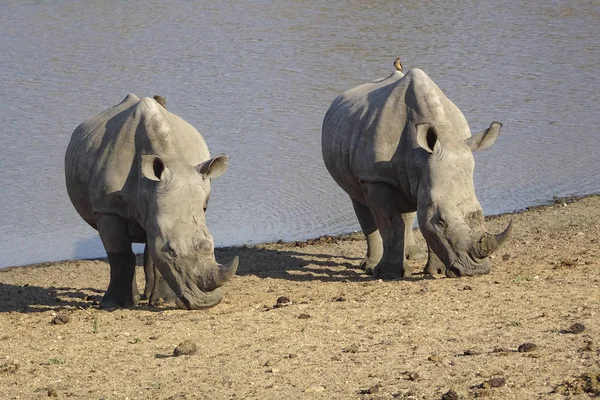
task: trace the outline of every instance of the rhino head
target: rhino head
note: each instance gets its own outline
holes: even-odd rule
[[[225,155],[219,155],[195,166],[190,165],[182,159],[170,158],[168,163],[157,154],[141,155],[141,173],[144,187],[139,194],[139,202],[145,210],[146,219],[144,225],[147,237],[147,248],[154,264],[177,297],[176,303],[182,309],[203,309],[212,307],[218,304],[223,296],[220,286],[235,275],[238,265],[237,255],[228,265],[220,265],[215,260],[213,238],[207,228],[205,215],[210,193],[210,179],[218,177],[226,171],[229,158]]]
[[[511,228],[511,222],[502,233],[495,235],[488,233],[484,227],[484,215],[475,194],[473,180],[474,160],[472,152],[490,147],[496,139],[502,124],[494,121],[487,130],[464,140],[452,139],[441,141],[437,128],[428,124],[419,124],[416,128],[417,144],[428,153],[427,159],[421,166],[418,193],[418,206],[417,211],[419,226],[428,245],[444,264],[446,277],[470,276],[489,273],[491,265],[488,256],[500,247],[509,235]]]

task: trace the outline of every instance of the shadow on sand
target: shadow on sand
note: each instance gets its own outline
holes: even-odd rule
[[[229,262],[236,254],[240,259],[240,264],[237,272],[238,276],[255,276],[261,278],[281,279],[298,282],[316,281],[327,282],[358,282],[369,281],[373,279],[358,268],[361,258],[332,254],[319,253],[312,245],[337,243],[341,241],[360,240],[353,236],[337,237],[324,236],[318,239],[291,243],[273,243],[265,245],[215,248],[216,259],[222,263]],[[73,288],[68,286],[58,287],[45,287],[0,283],[0,312],[41,312],[69,307],[86,308],[97,307],[106,288],[100,287]],[[143,267],[142,255],[137,255],[137,274],[143,274]],[[430,278],[419,273],[406,280],[417,281]],[[143,301],[138,307],[160,311],[166,309],[149,307]],[[45,263],[37,266],[31,266],[26,268],[50,268],[53,263]],[[106,262],[106,258],[99,261]]]

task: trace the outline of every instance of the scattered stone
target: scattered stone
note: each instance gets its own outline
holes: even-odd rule
[[[304,390],[306,391],[303,392],[308,393],[319,393],[325,391],[325,387],[321,385],[315,385],[317,386],[312,386]]]
[[[583,332],[585,329],[585,328],[584,324],[578,323],[574,323],[574,324],[570,326],[567,330],[564,331],[564,333],[574,334],[578,334]]]
[[[308,314],[306,313],[302,313],[298,315],[298,318],[301,319],[308,319],[312,317]]]
[[[279,372],[280,370],[277,368],[270,368],[266,370],[267,373],[271,373],[275,374]]]
[[[173,354],[176,357],[183,355],[191,355],[196,353],[197,349],[196,344],[193,342],[189,340],[185,340],[182,342],[174,349]]]
[[[409,372],[407,375],[407,379],[413,381],[417,381],[420,377],[420,375],[416,372]]]
[[[460,398],[458,394],[452,389],[450,389],[450,390],[442,395],[441,400],[457,400]]]
[[[52,388],[49,388],[47,391],[47,396],[50,397],[58,397],[58,393],[57,393],[56,389]]]
[[[342,352],[351,353],[358,353],[359,351],[359,346],[356,344],[352,344],[351,346],[347,348],[343,348],[342,351]]]
[[[570,381],[565,381],[556,387],[553,392],[565,396],[573,396],[577,395],[590,394],[594,397],[600,396],[600,373],[586,373]]]
[[[16,363],[11,361],[9,361],[0,364],[0,374],[5,373],[12,373],[16,372],[19,368],[19,364]]]
[[[463,352],[463,355],[468,356],[478,355],[481,353],[477,351],[472,349],[468,349]]]
[[[283,357],[285,358],[292,359],[297,357],[297,354],[291,353]]]
[[[441,362],[442,360],[442,358],[438,356],[434,355],[432,355],[428,357],[428,360],[434,362]]]
[[[472,287],[468,285],[465,285],[463,288],[464,291],[471,291],[472,289]]]
[[[376,385],[373,385],[368,388],[363,389],[359,389],[358,394],[373,394],[378,392],[380,387],[379,384],[374,384]]]
[[[278,308],[288,306],[292,304],[292,300],[288,297],[284,296],[279,296],[281,297],[277,298],[276,303],[274,306],[274,308]]]
[[[63,313],[58,313],[51,321],[52,324],[56,325],[60,325],[68,323],[70,321],[70,317],[67,314]]]
[[[537,350],[537,345],[533,343],[531,343],[527,342],[529,343],[524,343],[518,346],[518,352],[524,353],[525,352],[529,352]]]
[[[346,300],[343,294],[340,295],[336,297],[334,297],[333,301],[339,302],[343,302],[346,301]]]
[[[280,360],[270,359],[263,364],[263,365],[267,367],[271,367],[277,364]]]
[[[486,389],[500,387],[504,386],[506,383],[506,381],[504,377],[495,377],[485,381],[481,384],[481,388]]]

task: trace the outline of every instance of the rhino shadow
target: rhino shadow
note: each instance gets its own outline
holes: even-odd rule
[[[265,247],[260,246],[244,247],[229,247],[215,248],[215,255],[217,259],[227,260],[236,255],[241,259],[236,275],[241,276],[248,276],[252,275],[261,278],[269,278],[282,279],[299,282],[306,281],[339,282],[360,282],[373,280],[372,276],[365,274],[359,267],[362,257],[350,257],[337,254],[315,253],[309,250],[303,252],[303,248],[310,249],[310,245],[305,242],[295,242],[301,245],[292,248],[293,244],[270,244]],[[417,281],[428,279],[430,277],[418,273],[402,280]]]
[[[88,308],[90,303],[85,300],[90,295],[83,290],[99,292],[98,290],[89,288],[83,289],[79,289],[64,287],[43,287],[28,285],[17,285],[0,283],[0,313],[10,312],[33,313],[62,309],[66,306]]]

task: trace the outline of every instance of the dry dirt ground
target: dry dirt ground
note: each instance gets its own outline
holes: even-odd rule
[[[105,260],[81,260],[11,268],[0,271],[0,399],[72,398],[101,399],[446,399],[486,397],[492,399],[587,399],[600,396],[600,196],[582,199],[557,199],[555,204],[488,219],[487,228],[497,233],[513,217],[515,234],[496,254],[491,274],[474,278],[434,279],[416,273],[411,279],[392,281],[374,280],[356,268],[365,252],[365,241],[358,235],[296,243],[274,243],[249,247],[217,249],[217,260],[227,262],[234,253],[240,256],[239,276],[227,284],[225,301],[207,311],[185,311],[167,307],[151,308],[146,304],[111,312],[100,310],[97,304],[108,284],[109,269]],[[195,354],[174,356],[175,347],[187,340],[196,345]],[[143,287],[143,272],[138,269],[138,284]],[[291,299],[274,308],[281,296]]]

